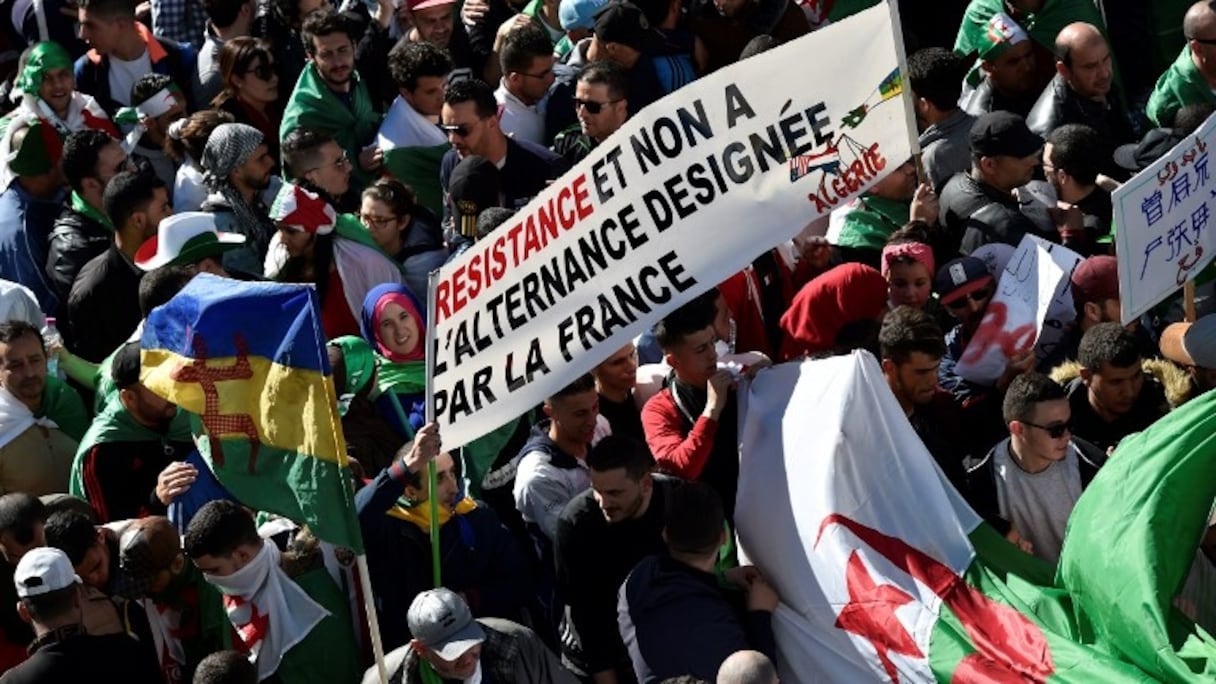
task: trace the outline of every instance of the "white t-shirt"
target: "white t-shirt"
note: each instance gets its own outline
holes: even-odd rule
[[[129,61],[121,60],[112,55],[108,56],[109,66],[109,86],[112,99],[124,106],[129,106],[131,101],[131,90],[134,83],[142,76],[152,72],[152,65],[146,49],[136,60]]]
[[[1064,459],[1051,465],[1041,472],[1032,474],[1025,471],[1015,462],[1006,442],[1006,448],[997,448],[994,458],[998,499],[1000,512],[1022,536],[1032,543],[1035,555],[1054,564],[1058,562],[1067,520],[1082,492],[1082,488],[1076,446],[1071,443]]]
[[[505,134],[518,140],[525,140],[545,146],[545,132],[544,101],[535,105],[527,105],[508,90],[503,82],[495,92],[496,99],[499,104],[500,127]]]

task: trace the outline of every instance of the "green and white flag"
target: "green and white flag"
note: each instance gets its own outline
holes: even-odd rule
[[[1216,490],[1216,392],[1208,392],[1170,413],[1145,431],[1126,438],[1081,497],[1070,518],[1059,564],[1057,581],[1069,591],[1076,620],[1099,647],[1134,663],[1158,680],[1173,682],[1212,682],[1216,677],[1216,640],[1172,607],[1190,572],[1199,541],[1207,528]]]
[[[1073,607],[1067,591],[1055,586],[1053,568],[1010,545],[978,517],[946,480],[912,428],[871,355],[859,351],[852,355],[778,366],[760,373],[745,393],[736,522],[742,551],[776,586],[783,601],[773,619],[783,682],[1149,682],[1164,674],[1111,645],[1122,641],[1124,649],[1159,648],[1158,657],[1172,656],[1168,642],[1152,641],[1146,604],[1160,594],[1148,578],[1137,586],[1105,584],[1109,591]],[[1072,559],[1088,567],[1087,582],[1117,575],[1102,564],[1131,564],[1150,552],[1148,518],[1142,518],[1144,545],[1132,555],[1115,550],[1124,539],[1136,539],[1132,532],[1106,533],[1086,551],[1074,545]],[[1113,603],[1128,616],[1121,631],[1097,628],[1110,614],[1100,610]],[[1190,545],[1181,573],[1194,555],[1200,520],[1180,548]],[[1216,488],[1209,466],[1206,478],[1190,472],[1192,480],[1207,479],[1206,506]],[[1104,471],[1093,486],[1120,480]],[[1110,634],[1106,642],[1094,643],[1093,634]],[[1077,516],[1094,509],[1090,504],[1078,507]],[[1166,681],[1190,681],[1172,675]],[[1206,412],[1216,417],[1210,400]]]

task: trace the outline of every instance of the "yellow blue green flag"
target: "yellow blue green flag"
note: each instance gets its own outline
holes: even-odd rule
[[[301,285],[245,282],[199,274],[174,298],[148,315],[141,341],[142,381],[147,388],[191,414],[199,449],[222,484],[241,502],[256,509],[273,512],[308,525],[318,538],[362,553],[362,542],[353,501],[353,490],[315,289]]]

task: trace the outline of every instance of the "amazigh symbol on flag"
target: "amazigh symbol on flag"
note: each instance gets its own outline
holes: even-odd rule
[[[898,68],[890,72],[892,73],[879,84],[879,92],[883,101],[887,100],[902,93],[902,75]]]
[[[236,363],[231,366],[217,368],[209,364],[205,339],[195,330],[192,343],[195,358],[188,364],[182,364],[172,372],[170,377],[178,382],[199,384],[204,397],[205,409],[200,416],[212,449],[211,454],[218,468],[224,466],[224,460],[221,436],[241,433],[249,438],[250,457],[248,463],[249,474],[255,474],[260,439],[253,418],[247,414],[221,414],[220,409],[220,399],[216,386],[217,382],[229,380],[248,380],[254,376],[250,366],[248,344],[244,336],[240,333],[234,334],[234,342],[237,352]]]

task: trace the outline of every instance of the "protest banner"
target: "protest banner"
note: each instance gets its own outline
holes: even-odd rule
[[[746,266],[754,257],[795,236],[809,223],[858,195],[914,153],[900,70],[901,52],[889,7],[882,5],[694,82],[640,112],[584,160],[493,233],[441,270],[434,292],[434,411],[446,448],[457,448],[510,420],[589,370],[672,310]],[[790,65],[797,65],[797,88],[790,81]]]
[[[1068,278],[1082,258],[1072,250],[1028,234],[1021,241],[995,283],[996,291],[989,303],[983,319],[956,366],[957,375],[969,381],[984,385],[993,385],[1001,377],[1010,361],[1024,354],[1033,347],[1038,359],[1046,358],[1063,337],[1065,323],[1075,318]]]
[[[1216,254],[1216,240],[1208,226],[1216,188],[1210,177],[1208,147],[1216,141],[1216,120],[1210,119],[1195,132],[1179,143],[1161,158],[1115,190],[1113,197],[1122,323],[1129,324],[1174,293],[1210,263]]]

